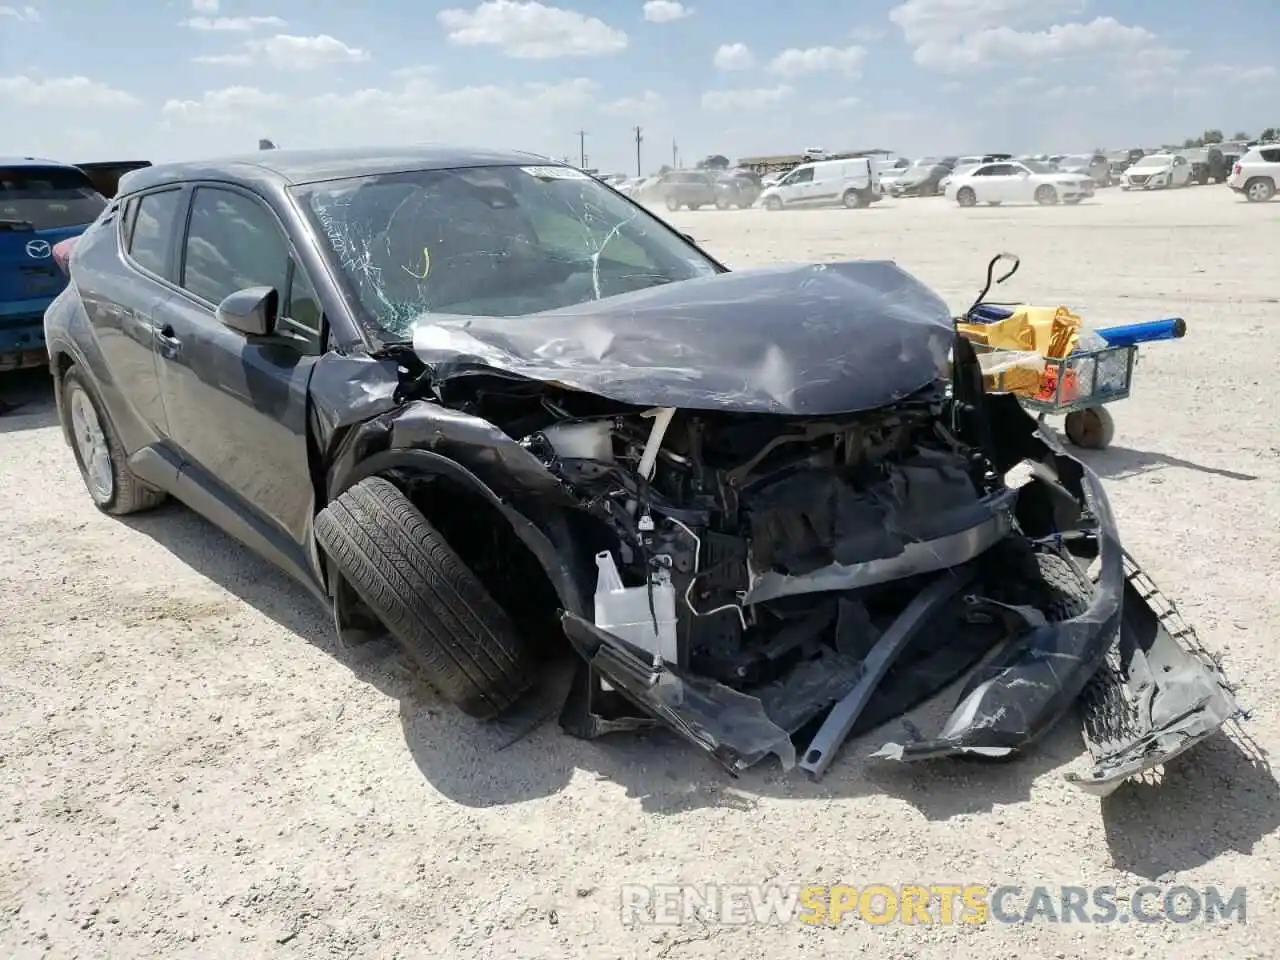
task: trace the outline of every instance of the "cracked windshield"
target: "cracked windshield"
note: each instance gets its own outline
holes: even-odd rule
[[[304,205],[328,243],[328,252],[370,324],[385,338],[408,340],[415,320],[425,314],[512,316],[553,309],[716,273],[718,268],[670,228],[585,174],[563,166],[497,166],[412,172],[321,183],[298,189]]]

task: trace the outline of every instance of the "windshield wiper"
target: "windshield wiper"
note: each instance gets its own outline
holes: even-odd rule
[[[34,231],[34,224],[27,220],[7,218],[0,218],[0,230],[19,231]]]

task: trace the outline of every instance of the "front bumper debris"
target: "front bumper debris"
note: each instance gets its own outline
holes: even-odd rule
[[[1194,634],[1120,545],[1113,516],[1097,477],[1049,438],[1058,467],[1075,469],[1088,523],[1084,535],[1096,544],[1099,569],[1086,610],[1071,618],[1049,623],[1035,609],[1006,608],[1024,619],[1014,640],[996,648],[973,670],[949,718],[935,737],[924,739],[911,726],[908,740],[884,744],[872,757],[907,762],[958,756],[1008,758],[1037,741],[1078,703],[1083,707],[1084,738],[1094,763],[1087,775],[1068,774],[1066,779],[1088,792],[1105,796],[1129,778],[1169,760],[1213,734],[1241,712],[1220,667],[1194,642]],[[936,574],[864,656],[852,686],[842,677],[806,679],[805,694],[830,707],[817,732],[797,757],[796,728],[761,699],[671,664],[653,664],[651,657],[573,613],[561,614],[564,632],[585,661],[584,670],[599,697],[603,678],[628,703],[705,751],[734,776],[772,753],[787,771],[799,766],[815,779],[822,777],[849,735],[865,731],[867,706],[894,662],[942,606],[955,600],[974,580],[973,564],[962,564]],[[577,733],[587,736],[646,725],[645,719],[602,720],[588,695],[578,706]],[[1037,470],[1042,482],[1064,495],[1068,487],[1049,468]]]

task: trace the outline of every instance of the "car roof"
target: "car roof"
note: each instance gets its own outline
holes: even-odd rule
[[[12,157],[0,156],[0,166],[12,169],[24,167],[57,168],[73,170],[78,169],[75,165],[50,159],[29,156],[19,157]]]
[[[372,176],[409,170],[437,170],[481,166],[512,165],[567,166],[562,163],[530,152],[438,145],[393,147],[336,148],[309,150],[272,150],[205,160],[164,163],[129,172],[121,190],[131,192],[170,182],[195,179],[211,179],[289,185],[353,177]]]

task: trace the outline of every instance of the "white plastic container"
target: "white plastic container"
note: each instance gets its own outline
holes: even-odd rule
[[[611,551],[597,553],[598,580],[595,596],[595,625],[668,663],[678,663],[676,604],[675,590],[666,571],[654,573],[651,587],[624,587]],[[650,588],[652,592],[653,611],[650,610]]]
[[[609,462],[613,461],[612,426],[608,419],[575,423],[556,424],[544,430],[543,434],[559,457],[570,459],[582,459]]]

